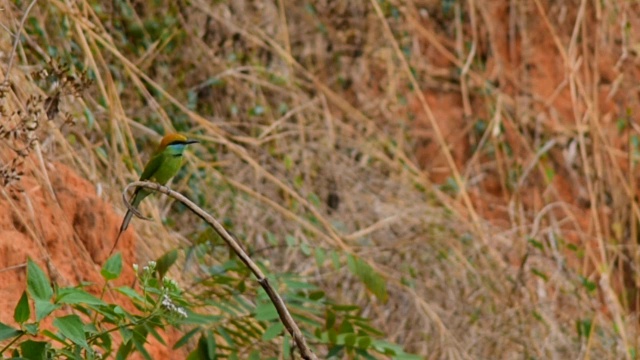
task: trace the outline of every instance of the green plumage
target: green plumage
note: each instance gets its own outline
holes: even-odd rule
[[[183,153],[186,146],[197,141],[189,140],[182,135],[172,134],[165,137],[156,151],[145,167],[140,177],[140,181],[152,181],[162,185],[166,184],[172,177],[176,175],[182,165],[183,159]],[[131,200],[131,205],[136,209],[142,200],[152,193],[144,188],[138,188],[134,193]],[[121,225],[118,237],[111,251],[111,254],[116,246],[121,234],[127,229],[133,215],[132,211],[128,210]]]
[[[171,178],[177,174],[183,162],[183,152],[186,144],[182,143],[168,145],[165,149],[158,152],[151,158],[140,177],[140,181],[152,181],[162,185],[166,184]],[[143,188],[138,188],[135,192],[132,198],[131,203],[134,208],[137,208],[141,201],[151,193]],[[133,214],[130,210],[127,213],[121,227],[120,231],[126,231]]]

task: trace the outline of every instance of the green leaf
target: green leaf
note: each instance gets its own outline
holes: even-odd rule
[[[356,339],[356,335],[352,333],[348,334],[344,337],[344,344],[348,347],[353,347],[355,343]]]
[[[342,268],[340,261],[339,254],[335,251],[331,251],[330,253],[332,264],[334,268],[334,269],[338,270]]]
[[[162,280],[170,268],[176,261],[178,257],[178,251],[174,249],[168,252],[159,258],[156,262],[156,269],[158,272],[160,280],[161,278]]]
[[[22,295],[14,311],[14,318],[15,322],[21,324],[28,320],[30,316],[30,309],[29,305],[26,291],[23,291]]]
[[[545,176],[548,183],[551,183],[556,175],[554,169],[551,167],[545,169]]]
[[[179,324],[192,325],[209,325],[212,323],[219,322],[222,317],[218,315],[201,314],[192,312],[187,309],[187,317],[178,321]]]
[[[226,330],[224,326],[220,326],[216,328],[216,329],[219,335],[225,340],[229,347],[235,347],[236,345],[233,339]]]
[[[593,325],[591,320],[589,319],[580,319],[576,321],[576,326],[579,337],[583,338],[581,337],[587,338],[590,336],[592,329]]]
[[[47,359],[47,351],[50,345],[46,342],[42,342],[30,340],[26,340],[20,344],[21,354],[23,359],[36,360],[43,360]]]
[[[285,279],[284,282],[286,285],[288,289],[297,290],[314,290],[318,288],[314,285],[306,282],[291,280],[292,279]]]
[[[302,243],[300,247],[301,250],[304,255],[309,256],[311,255],[311,250],[310,246],[306,243]]]
[[[388,296],[385,279],[378,273],[366,262],[349,254],[348,259],[348,268],[364,283],[368,290],[372,292],[377,298],[383,302],[387,302]]]
[[[381,337],[385,336],[383,332],[369,325],[369,319],[364,319],[360,318],[362,319],[360,320],[355,319],[353,322],[354,325],[359,328],[358,333],[360,334],[367,333],[365,334],[376,335]]]
[[[54,340],[58,342],[64,346],[68,345],[66,342],[66,338],[63,337],[58,335],[59,334],[55,334],[49,330],[46,330],[46,329],[42,331],[41,335],[45,336]]]
[[[107,151],[103,148],[105,147],[96,147],[95,150],[99,158],[104,161],[107,162],[109,161],[109,156],[107,155]]]
[[[129,354],[132,352],[133,348],[133,343],[130,341],[125,341],[123,338],[123,342],[118,349],[116,356],[116,359],[121,360],[127,359]]]
[[[209,330],[207,330],[206,333],[202,333],[198,341],[196,349],[188,356],[187,360],[203,360],[216,359],[218,358],[216,352],[217,345],[213,336],[213,333]]]
[[[97,336],[96,340],[92,341],[92,345],[94,344],[99,345],[102,349],[106,349],[110,351],[112,351],[113,350],[112,346],[113,346],[111,333],[104,332],[100,332]]]
[[[355,311],[360,310],[360,307],[357,305],[343,305],[337,304],[335,305],[331,305],[331,306],[335,311],[346,312],[351,312]]]
[[[266,329],[262,336],[262,340],[267,341],[269,341],[277,337],[284,329],[284,325],[280,322],[275,322],[277,323],[273,323],[270,327]]]
[[[528,243],[532,245],[534,247],[542,251],[544,251],[544,245],[542,242],[535,240],[537,239],[529,238],[528,241]]]
[[[84,325],[82,321],[79,316],[75,315],[67,315],[69,316],[59,317],[53,320],[53,325],[57,327],[63,335],[69,339],[74,343],[88,350],[88,345],[84,331]]]
[[[341,354],[344,348],[344,346],[340,345],[339,346],[335,346],[331,348],[327,354],[327,358],[335,357]]]
[[[286,170],[291,170],[293,167],[293,160],[288,154],[284,156],[284,165]]]
[[[101,274],[107,281],[116,279],[120,276],[122,269],[122,257],[120,252],[118,252],[112,256],[106,261],[101,270]]]
[[[187,357],[186,356],[186,360],[200,360],[201,358],[199,353],[199,349],[197,346],[196,349],[189,353]]]
[[[581,276],[578,278],[580,278],[582,285],[586,288],[588,292],[592,292],[596,290],[597,288],[597,284],[591,281],[585,277]]]
[[[27,262],[27,289],[32,298],[36,300],[44,300],[49,301],[53,294],[53,290],[45,273],[41,270],[39,266],[29,258]]]
[[[150,320],[149,322],[142,324],[147,331],[162,345],[166,347],[166,343],[163,337],[159,334],[154,326],[158,326],[155,324],[157,324],[154,320]]]
[[[347,267],[351,273],[355,274],[357,270],[357,261],[358,259],[352,255],[348,255],[347,258]]]
[[[619,133],[623,132],[626,129],[627,125],[627,120],[624,118],[618,118],[616,121],[616,127]]]
[[[133,334],[132,330],[126,327],[120,327],[120,332],[122,339],[123,343],[129,343],[130,341],[133,336]]]
[[[143,326],[139,325],[133,331],[133,336],[131,340],[138,352],[140,352],[144,358],[148,360],[152,360],[151,356],[145,347],[147,337],[148,333],[147,331]]]
[[[208,352],[212,357],[216,357],[216,351],[217,345],[215,339],[211,330],[207,330],[206,333],[207,346]]]
[[[374,348],[379,352],[390,355],[394,355],[398,354],[403,353],[402,348],[401,346],[382,340],[374,340],[372,343],[373,348]]]
[[[317,246],[314,250],[314,254],[317,266],[320,267],[322,266],[324,262],[326,257],[326,253],[325,252],[322,248],[318,247]]]
[[[185,345],[194,335],[198,333],[201,329],[200,327],[195,327],[195,328],[191,330],[188,332],[183,336],[174,344],[173,349],[177,349]]]
[[[17,336],[22,333],[21,331],[13,328],[5,324],[0,322],[0,341],[2,341]]]
[[[289,336],[285,336],[283,339],[282,352],[280,353],[285,354],[290,354],[291,348],[290,338]]]
[[[115,290],[119,292],[133,300],[136,300],[140,302],[145,302],[145,299],[139,294],[134,290],[128,287],[124,286],[116,288],[117,289]]]
[[[96,297],[81,289],[75,288],[63,288],[58,291],[56,303],[67,304],[82,304],[100,306],[106,306],[107,304],[103,301]]]
[[[371,346],[372,340],[371,338],[367,336],[362,336],[364,337],[359,337],[357,341],[357,345],[358,347],[363,349],[367,349]]]
[[[539,277],[545,281],[545,282],[548,281],[548,275],[546,274],[542,271],[536,268],[532,268],[531,271],[533,274]]]
[[[269,232],[267,232],[266,235],[267,240],[269,244],[274,246],[278,245],[278,241],[276,237],[273,233]]]
[[[285,241],[288,247],[292,247],[296,246],[297,242],[297,239],[291,235],[286,235],[285,237]]]
[[[336,321],[336,316],[335,312],[331,311],[332,310],[327,309],[325,318],[326,328],[329,329],[331,328],[335,325]]]
[[[196,360],[203,360],[216,359],[216,343],[214,338],[203,333],[200,337],[196,348],[192,354],[188,358]],[[208,333],[212,333],[209,330]]]
[[[339,333],[341,334],[354,333],[354,329],[352,323],[347,319],[343,321],[339,328]]]
[[[86,119],[87,119],[87,125],[89,130],[91,130],[93,127],[96,121],[95,122],[95,117],[93,113],[87,106],[84,110],[84,114]]]
[[[307,324],[312,328],[318,328],[322,326],[323,325],[322,321],[318,321],[318,320],[315,316],[311,317],[302,315],[303,314],[305,314],[304,310],[308,310],[308,308],[303,308],[305,307],[301,306],[299,307],[300,311],[300,313],[292,315],[296,321],[297,321],[301,324]],[[317,312],[319,313],[313,315],[321,315],[321,312]],[[310,313],[306,315],[311,315]]]
[[[38,330],[39,324],[37,323],[28,323],[23,325],[24,328],[27,333],[34,336],[38,334]]]
[[[313,193],[310,193],[307,198],[312,205],[316,207],[320,207],[321,203],[321,201],[317,194]]]
[[[325,297],[325,292],[320,290],[318,290],[310,293],[309,294],[309,299],[313,301],[317,301],[320,300]]]
[[[36,317],[36,321],[40,321],[41,320],[50,314],[50,313],[59,308],[59,306],[52,303],[48,300],[35,299],[34,302]]]
[[[256,314],[255,319],[261,321],[269,321],[274,320],[279,318],[277,311],[275,307],[272,303],[268,302],[257,306],[255,312]]]
[[[84,330],[87,335],[95,335],[100,334],[103,332],[99,330],[98,329],[94,323],[88,323],[84,325]]]

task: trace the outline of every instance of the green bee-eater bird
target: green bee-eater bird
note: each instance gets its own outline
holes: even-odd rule
[[[180,134],[169,134],[164,136],[159,146],[145,167],[140,177],[140,181],[145,181],[150,180],[162,185],[166,184],[171,178],[177,174],[183,162],[183,153],[187,145],[199,142],[188,138]],[[145,188],[139,187],[134,193],[131,200],[131,205],[136,209],[141,201],[152,193]],[[133,215],[132,210],[128,210],[122,222],[118,236],[109,254],[109,257],[113,253],[121,235],[127,228]]]

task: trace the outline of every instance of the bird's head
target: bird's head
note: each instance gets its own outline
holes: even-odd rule
[[[199,142],[196,140],[190,140],[183,135],[174,133],[164,136],[158,148],[158,152],[168,151],[172,154],[177,155],[181,155],[187,145]]]

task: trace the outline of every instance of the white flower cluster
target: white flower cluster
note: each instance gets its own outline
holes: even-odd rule
[[[164,294],[162,300],[161,305],[166,309],[171,312],[174,312],[185,318],[188,316],[186,310],[182,307],[177,306],[175,305],[167,294]]]
[[[168,277],[169,276],[165,276],[163,279],[163,287],[171,291],[180,291],[179,286],[177,281]]]
[[[143,269],[143,271],[148,272],[152,272],[154,271],[156,266],[156,262],[154,261],[149,261],[148,264],[148,266],[144,266]]]
[[[154,271],[157,264],[155,261],[149,261],[147,265],[143,267],[143,271],[145,272],[149,272],[149,271],[153,272]],[[139,265],[135,263],[134,263],[132,267],[135,272],[138,272],[139,268]]]

